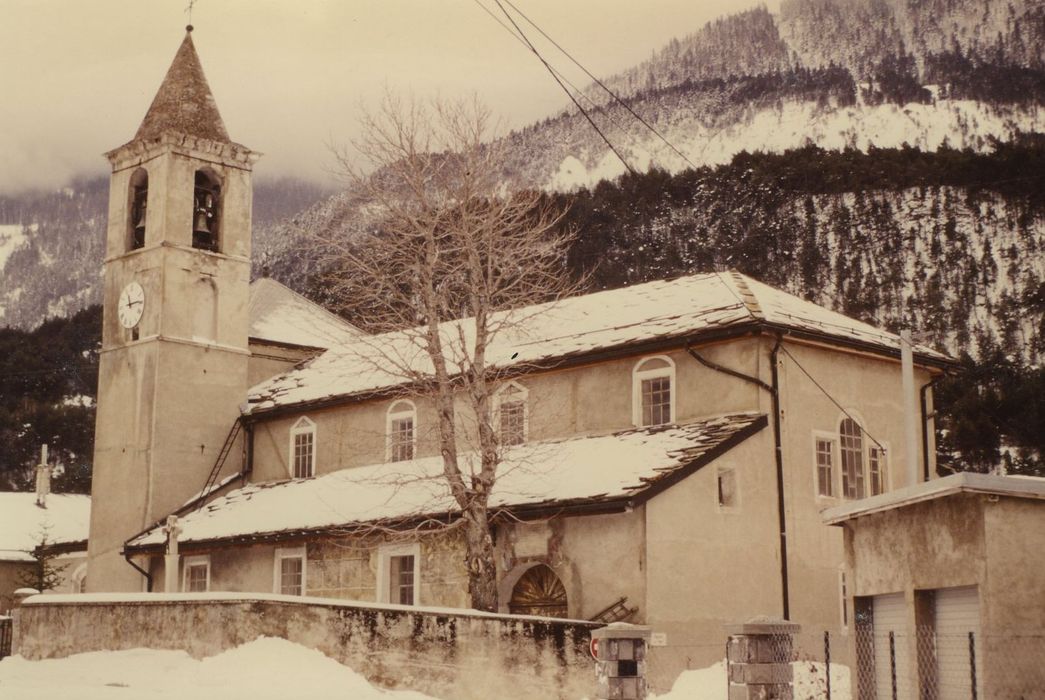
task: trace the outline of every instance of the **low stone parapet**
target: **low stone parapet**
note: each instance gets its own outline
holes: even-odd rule
[[[83,652],[137,648],[180,649],[199,659],[265,636],[278,637],[315,649],[347,665],[378,686],[411,689],[445,699],[532,698],[579,698],[592,693],[593,663],[588,651],[590,632],[598,623],[485,613],[467,610],[388,605],[275,595],[225,594],[93,594],[62,596],[37,596],[26,601],[21,610],[20,653],[28,659],[56,658]]]

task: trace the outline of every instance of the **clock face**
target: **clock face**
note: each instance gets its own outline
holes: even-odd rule
[[[120,295],[118,305],[118,317],[122,326],[126,328],[133,328],[138,324],[143,314],[145,301],[145,292],[138,282],[132,282],[125,286]]]

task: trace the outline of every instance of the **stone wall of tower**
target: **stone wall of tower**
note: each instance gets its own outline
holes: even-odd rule
[[[145,579],[122,558],[122,542],[177,509],[202,488],[237,417],[247,389],[252,155],[241,147],[171,134],[148,143],[134,142],[110,154],[112,165],[107,256],[105,260],[103,346],[99,374],[88,585],[91,591],[140,590]],[[195,171],[206,167],[221,182],[219,253],[191,247]],[[131,249],[129,230],[132,175],[141,168],[148,173],[148,208],[144,247]],[[121,325],[116,310],[121,290],[133,280],[145,290],[144,312],[135,333]],[[228,456],[233,462],[242,459],[238,444]]]

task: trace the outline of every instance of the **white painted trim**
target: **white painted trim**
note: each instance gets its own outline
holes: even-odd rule
[[[642,405],[641,384],[643,380],[667,376],[670,380],[670,419],[667,424],[674,424],[677,420],[676,404],[677,396],[676,365],[672,359],[665,355],[654,355],[641,358],[633,367],[632,374],[632,417],[633,425],[638,428],[647,427],[642,425]],[[652,360],[661,360],[666,362],[669,366],[659,368],[644,370],[640,367]]]
[[[192,556],[186,556],[182,558],[182,583],[181,588],[182,592],[188,592],[188,572],[191,567],[202,565],[206,566],[206,585],[205,592],[209,592],[211,587],[211,566],[210,555],[194,555]]]
[[[500,443],[501,436],[501,418],[500,411],[504,395],[510,387],[519,392],[513,395],[513,401],[521,401],[523,405],[523,445],[529,440],[529,390],[517,381],[510,381],[498,388],[493,397],[493,408],[492,415],[493,427]]]
[[[417,457],[418,432],[419,428],[416,405],[410,399],[396,399],[389,406],[386,412],[385,431],[385,462],[392,462],[392,424],[394,420],[400,420],[408,417],[412,419],[412,448],[413,458]],[[395,410],[402,404],[408,405],[410,409],[403,409]]]
[[[818,503],[831,504],[838,502],[841,498],[840,442],[838,433],[821,430],[812,430],[811,435],[811,441],[812,455],[811,464],[813,472],[813,495]],[[820,494],[819,485],[819,474],[817,462],[817,442],[821,440],[828,441],[832,444],[831,453],[831,487],[832,495],[828,496]]]
[[[282,595],[281,590],[281,562],[285,559],[300,558],[302,563],[302,573],[301,596],[305,596],[307,591],[307,560],[306,547],[302,545],[295,547],[280,547],[274,549],[273,574],[273,593]]]
[[[414,569],[413,573],[414,587],[414,598],[413,605],[420,605],[420,566],[421,558],[420,543],[414,541],[413,543],[380,545],[377,551],[377,587],[375,600],[380,603],[389,603],[389,590],[390,558],[394,556],[403,556],[412,555],[414,559]]]
[[[81,593],[80,589],[82,584],[86,579],[87,573],[87,562],[85,561],[75,568],[69,579],[73,593]]]
[[[288,445],[288,454],[289,458],[287,464],[288,475],[291,479],[298,478],[309,478],[316,475],[316,467],[318,447],[318,432],[316,423],[306,416],[302,416],[294,424],[289,432]],[[311,473],[306,477],[296,477],[294,472],[296,462],[295,455],[295,438],[299,435],[312,433],[312,452]]]

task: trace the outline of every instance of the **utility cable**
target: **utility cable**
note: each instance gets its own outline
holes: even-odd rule
[[[527,46],[542,63],[556,82],[563,90],[610,149],[618,158],[629,172],[634,175],[638,175],[637,171],[633,168],[597,125],[592,118],[557,75],[555,71],[536,48],[502,4],[500,0],[494,0],[502,12],[522,38]]]
[[[568,58],[590,78],[638,121],[648,129],[681,158],[687,162],[693,169],[697,169],[696,165],[653,126],[642,117],[626,102],[611,89],[601,80],[592,73],[514,4],[509,0],[503,1],[530,24],[547,40]]]
[[[527,42],[479,0],[472,0],[518,42],[528,49]],[[582,97],[590,104],[593,109],[597,109],[601,106],[594,99],[587,95],[571,81],[560,71],[552,67],[553,72],[570,87],[576,95]],[[624,131],[625,127],[613,117],[611,113],[607,111],[603,113],[615,126]]]
[[[808,372],[788,350],[786,346],[782,345],[779,347],[805,375],[844,415],[860,428],[863,433],[885,453],[888,454],[888,451],[882,443],[875,438],[867,431],[866,427],[862,425]]]

